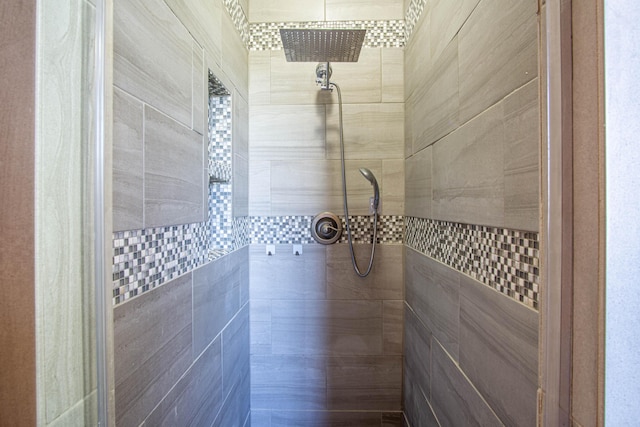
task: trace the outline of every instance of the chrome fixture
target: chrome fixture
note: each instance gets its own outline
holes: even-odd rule
[[[335,243],[340,237],[342,233],[342,224],[339,218],[334,214],[330,212],[324,212],[315,216],[312,221],[311,230],[312,237],[319,243],[326,245]]]
[[[285,56],[288,62],[357,62],[365,36],[366,30],[348,29],[281,29],[280,33],[283,45]]]
[[[377,212],[379,204],[379,187],[376,179],[373,173],[369,169],[365,168],[360,168],[359,170],[362,175],[369,181],[374,188],[374,195],[373,200],[371,204],[372,210]]]
[[[316,67],[316,84],[321,86],[321,89],[326,90],[331,90],[330,83],[330,78],[332,74],[332,69],[329,62],[324,63],[319,63]]]

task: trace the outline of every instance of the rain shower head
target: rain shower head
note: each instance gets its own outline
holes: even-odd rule
[[[362,175],[369,181],[374,188],[374,193],[373,208],[377,211],[379,204],[379,187],[376,179],[373,173],[369,169],[365,168],[360,168],[359,170]]]
[[[280,29],[281,37],[287,62],[357,62],[365,36],[366,30],[340,29]]]

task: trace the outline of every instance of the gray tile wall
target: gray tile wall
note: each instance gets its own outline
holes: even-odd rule
[[[149,426],[201,425],[243,425],[249,413],[249,325],[248,276],[249,248],[245,247],[182,276],[138,297],[117,306],[114,311],[116,424],[120,426],[137,426],[142,423]],[[230,417],[236,420],[234,424],[224,424]]]
[[[449,241],[447,227],[436,227],[431,245],[417,235],[416,228],[427,222],[442,224],[449,222],[465,227],[491,226],[500,233],[508,229],[537,241],[540,212],[540,145],[537,1],[529,0],[506,4],[495,0],[468,0],[457,2],[434,0],[425,3],[420,14],[420,2],[405,2],[408,38],[405,53],[405,154],[406,188],[405,213],[408,243],[405,254],[404,411],[411,426],[504,425],[536,425],[538,338],[536,242],[532,248],[530,284],[518,290],[509,286],[495,286],[463,265],[483,262],[470,250],[456,248],[464,239]],[[492,251],[491,275],[501,281],[511,274],[510,261],[500,262]],[[451,242],[449,255],[438,254],[437,242]]]
[[[251,400],[253,425],[338,425],[400,425],[402,381],[402,320],[403,292],[402,245],[378,245],[373,272],[365,279],[358,278],[352,270],[346,243],[328,246],[305,245],[303,255],[293,255],[290,245],[276,245],[275,256],[266,255],[264,245],[252,245],[250,278],[251,308]],[[370,248],[368,244],[356,244],[355,249],[361,265]]]
[[[188,425],[243,426],[249,423],[250,398],[249,325],[249,262],[247,222],[248,204],[248,65],[246,44],[235,23],[247,20],[237,2],[179,2],[171,0],[134,1],[114,2],[114,231],[114,314],[116,423],[120,426],[165,426]],[[233,251],[213,261],[208,262],[207,213],[207,77],[210,69],[232,93],[234,100],[234,206],[236,217],[225,231],[241,237]]]

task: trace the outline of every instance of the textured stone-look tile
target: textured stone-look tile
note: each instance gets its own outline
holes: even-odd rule
[[[304,162],[296,161],[271,161],[271,215],[314,215],[326,211],[331,211],[337,214],[344,212],[340,160],[326,161],[309,161]],[[346,164],[347,188],[349,199],[349,215],[369,215],[369,199],[372,194],[371,185],[360,173],[358,169],[364,167],[369,169],[377,176],[382,176],[381,161],[377,160],[347,160]]]
[[[403,0],[325,0],[326,19],[330,21],[335,20],[339,21],[346,20],[397,20],[404,19],[403,4]]]
[[[433,193],[432,214],[434,219],[474,224],[502,226],[504,219],[504,131],[502,117],[502,104],[493,107],[434,145],[432,164]]]
[[[240,267],[233,253],[217,259],[193,271],[193,290],[194,295],[193,310],[193,321],[194,353],[198,354],[217,336],[237,312],[240,307]]]
[[[537,78],[504,99],[505,135],[504,163],[505,179],[505,226],[511,228],[522,230],[539,231],[540,206],[540,126],[539,81]]]
[[[401,300],[403,296],[403,274],[402,245],[376,245],[373,268],[370,274],[364,278],[358,276],[354,271],[348,244],[327,245],[327,258],[326,262],[327,278],[326,282],[328,299],[373,300]],[[358,244],[353,246],[354,251],[359,268],[362,272],[366,271],[371,253],[371,244]]]
[[[253,407],[251,409],[251,427],[271,427],[271,410],[258,410]]]
[[[245,246],[232,253],[236,258],[236,262],[240,267],[239,275],[240,273],[240,307],[248,303],[249,303],[250,295],[250,280],[249,247]]]
[[[327,404],[329,409],[338,410],[401,410],[402,375],[402,356],[387,356],[383,357],[367,356],[350,357],[332,357],[327,360]]]
[[[223,371],[223,392],[225,396],[229,395],[234,388],[240,387],[244,380],[244,376],[249,374],[250,368],[250,347],[249,305],[245,305],[237,314],[225,328],[222,333]]]
[[[427,398],[431,396],[431,344],[432,340],[431,332],[419,319],[410,306],[406,306],[404,312],[404,373],[412,378],[412,386]]]
[[[413,127],[412,132],[415,150],[421,150],[451,132],[459,126],[458,112],[459,108],[458,83],[458,46],[457,38],[452,41],[438,58],[434,60],[433,65],[425,76],[422,84],[414,91],[413,95],[409,100],[413,105],[411,121]]]
[[[121,425],[139,425],[169,391],[191,364],[193,360],[191,338],[191,274],[187,274],[126,303],[117,306],[114,311],[114,360],[116,424]]]
[[[242,97],[248,99],[248,51],[228,13],[222,13],[222,56],[221,65],[226,76],[233,82],[233,86],[239,91]]]
[[[208,89],[207,81],[208,77],[208,72],[204,65],[204,55],[203,48],[193,40],[192,61],[192,129],[201,134],[205,134],[205,123],[207,122],[206,113],[207,109]]]
[[[382,303],[378,301],[359,301],[272,301],[272,346],[274,354],[329,355],[356,355],[360,354],[377,355],[382,354]]]
[[[404,301],[383,301],[383,351],[385,355],[394,354],[403,354],[403,335],[404,313]]]
[[[221,340],[217,339],[206,349],[161,402],[144,421],[144,426],[165,426],[169,427],[179,425],[211,425],[223,402],[222,383],[222,361]]]
[[[405,100],[408,100],[421,85],[424,84],[424,77],[428,72],[432,65],[432,58],[430,52],[431,40],[429,20],[430,13],[430,1],[425,6],[417,25],[412,33],[405,50],[405,66],[404,70],[405,80]]]
[[[307,106],[252,106],[251,111],[251,119],[250,136],[251,144],[250,155],[253,160],[304,159],[325,159],[325,108],[321,105],[309,105]]]
[[[505,4],[498,0],[482,0],[459,32],[460,100],[460,119],[463,124],[516,89],[537,76],[538,66],[537,12],[538,4],[535,0],[526,0]],[[474,72],[463,72],[471,69]]]
[[[242,375],[241,380],[237,386],[235,386],[224,402],[223,406],[212,427],[241,427],[248,426],[250,410],[250,377],[248,369]]]
[[[237,91],[236,96],[232,96],[232,105],[233,109],[232,124],[232,143],[234,155],[235,154],[247,159],[249,158],[249,106],[247,100],[241,96]]]
[[[450,2],[445,0],[431,0],[429,27],[431,38],[431,54],[433,58],[438,58],[449,44],[453,40],[478,4],[480,0],[463,0],[454,2]]]
[[[404,49],[385,48],[381,50],[382,58],[382,102],[404,102]]]
[[[324,2],[320,2],[313,0],[299,0],[295,2],[283,2],[280,0],[252,0],[250,5],[249,18],[249,22],[292,22],[315,21],[321,21],[325,19],[324,8]]]
[[[145,144],[144,148],[145,164],[145,227],[201,222],[204,216],[202,175],[204,167],[203,137],[169,118],[163,114],[149,107],[145,107]]]
[[[324,358],[309,356],[285,356],[251,355],[251,409],[290,409],[297,410],[324,409],[326,405],[326,366]]]
[[[453,269],[413,250],[407,248],[405,252],[406,260],[406,302],[413,309],[420,320],[452,355],[457,360],[459,340],[458,334],[459,328],[460,298],[460,273]]]
[[[405,193],[406,197],[405,206],[405,215],[421,218],[430,218],[432,206],[432,159],[433,147],[427,147],[407,159],[405,165]]]
[[[465,373],[505,425],[532,426],[536,424],[536,412],[538,368],[538,314],[532,310],[467,277],[463,277],[461,284],[460,337],[460,367]]]
[[[382,161],[383,174],[382,178],[382,182],[380,190],[381,194],[379,209],[379,213],[383,215],[404,215],[405,187],[404,177],[405,165],[403,159],[391,159]]]
[[[233,159],[232,173],[233,175],[232,204],[233,214],[234,217],[244,217],[248,216],[249,196],[249,163],[247,158],[234,154]]]
[[[249,99],[250,105],[266,105],[270,104],[271,85],[271,51],[249,51]]]
[[[137,229],[143,229],[143,176],[144,172],[143,155],[143,104],[119,89],[114,87],[113,111],[114,116],[113,129],[113,225],[114,231]]]
[[[271,216],[271,162],[267,161],[250,160],[249,165],[249,201],[250,199],[249,212],[249,216]]]
[[[114,85],[164,112],[187,126],[191,127],[192,115],[192,39],[188,32],[164,2],[159,0],[144,1],[135,0],[114,2]]]
[[[381,427],[403,427],[404,417],[402,412],[387,412],[382,414],[382,422]]]
[[[404,372],[403,393],[404,413],[408,421],[408,425],[412,426],[429,427],[440,427],[436,418],[426,398],[420,389],[415,384],[413,376],[405,370]]]
[[[271,415],[271,427],[297,426],[314,427],[379,427],[381,422],[381,414],[378,412],[321,411],[273,411]]]
[[[250,278],[252,299],[294,300],[317,299],[326,299],[325,282],[326,274],[325,247],[320,245],[305,245],[303,254],[299,257],[293,254],[291,245],[276,245],[276,255],[267,257],[264,246],[253,245],[250,251],[251,261]]]
[[[380,103],[382,94],[381,79],[382,79],[381,58],[381,49],[367,48],[363,48],[357,62],[337,62],[330,64],[333,71],[331,81],[337,84],[341,90],[344,105],[358,103]],[[336,112],[338,108],[338,95],[336,89],[332,92],[328,92],[331,106]],[[315,68],[315,65],[311,64]]]
[[[404,126],[404,107],[402,103],[376,104],[348,104],[343,106],[343,117],[344,151],[346,159],[399,159],[403,158]],[[340,159],[339,116],[338,109],[327,106],[326,140],[327,158],[334,159]]]
[[[433,409],[441,426],[499,426],[503,425],[464,374],[436,341],[432,348],[432,388],[431,401]]]
[[[221,32],[222,2],[186,2],[178,0],[166,0],[167,4],[195,39],[204,49],[209,62],[213,62],[220,63],[221,51]]]

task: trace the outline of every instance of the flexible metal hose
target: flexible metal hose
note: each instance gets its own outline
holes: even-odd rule
[[[342,101],[341,91],[338,85],[332,82],[329,84],[337,89],[339,105],[339,134],[341,157],[341,164],[343,191],[343,199],[345,215],[345,221],[351,258],[354,269],[357,275],[361,277],[366,277],[371,272],[374,260],[377,237],[377,229],[378,213],[376,208],[374,211],[374,223],[372,247],[368,266],[366,272],[362,273],[359,268],[355,258],[349,217],[347,195],[347,190],[345,166],[345,159],[343,133],[343,124]]]

